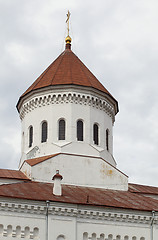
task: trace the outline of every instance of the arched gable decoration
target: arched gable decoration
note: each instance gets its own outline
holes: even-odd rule
[[[93,126],[93,138],[94,144],[99,145],[99,129],[98,124],[95,123]]]
[[[31,125],[29,128],[29,147],[32,147],[33,139],[33,127]]]
[[[42,128],[41,131],[42,129],[41,141],[42,143],[47,141],[48,129],[47,123],[45,120],[42,124]]]
[[[77,141],[83,141],[83,121],[82,120],[78,120],[77,123]]]
[[[64,119],[60,119],[59,122],[59,129],[58,127],[59,130],[58,135],[58,139],[61,140],[65,140],[65,124],[66,126],[65,121]]]

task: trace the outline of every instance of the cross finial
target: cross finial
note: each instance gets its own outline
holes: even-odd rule
[[[66,21],[67,25],[67,36],[65,40],[66,44],[66,49],[71,49],[71,37],[69,35],[70,27],[69,29],[69,24],[70,14],[69,9],[67,15],[66,13],[67,17]]]
[[[69,37],[69,30],[70,32],[69,24],[70,14],[69,9],[67,15],[66,13],[67,17],[66,21],[67,25],[67,29],[68,35]]]

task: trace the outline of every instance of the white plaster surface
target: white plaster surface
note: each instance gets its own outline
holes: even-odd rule
[[[24,160],[30,157],[32,152],[32,157],[38,157],[55,153],[62,152],[97,156],[101,156],[113,165],[116,165],[115,161],[113,157],[113,120],[109,113],[104,111],[99,105],[88,104],[85,100],[85,96],[88,98],[95,98],[95,101],[99,101],[101,99],[111,108],[112,108],[107,99],[102,97],[97,94],[96,93],[94,97],[89,91],[88,93],[82,93],[82,97],[80,102],[80,97],[76,97],[76,102],[74,101],[66,100],[68,97],[61,101],[58,96],[58,101],[52,102],[51,99],[48,105],[48,102],[39,104],[34,108],[29,107],[22,121],[22,150],[21,165]],[[58,122],[61,118],[65,119],[66,123],[66,139],[61,141],[58,140]],[[77,132],[76,125],[78,119],[82,119],[84,124],[84,141],[82,142],[77,141]],[[48,138],[46,143],[41,143],[41,123],[45,120],[48,124]],[[24,102],[23,106],[31,105],[31,100],[40,98],[45,99],[47,98],[50,99],[49,97],[51,93],[44,92],[31,97]],[[98,146],[93,143],[93,124],[96,123],[99,125],[99,144]],[[29,141],[28,130],[30,126],[33,126],[33,143],[32,148],[28,146]],[[63,93],[67,96],[72,95],[80,96],[82,91],[74,91],[70,90]],[[106,139],[106,129],[109,129],[109,151],[107,151],[106,146],[105,137]],[[54,90],[53,94],[59,94],[59,92]]]
[[[124,190],[128,190],[128,177],[107,162],[100,158],[91,157],[75,155],[67,154],[60,154],[44,161],[31,167],[25,162],[21,169],[22,172],[27,173],[27,168],[31,168],[31,176],[32,180],[36,181],[47,182],[52,182],[52,178],[55,174],[57,169],[63,177],[62,184],[70,184],[91,187],[95,187],[109,189]],[[27,176],[30,177],[30,175]]]
[[[41,201],[41,202],[8,199],[0,202],[0,239],[31,239],[46,240],[46,234],[48,230],[48,240],[62,240],[66,239],[71,240],[84,240],[88,239],[95,240],[118,240],[116,239],[125,240],[151,240],[150,236],[151,230],[150,226],[151,216],[151,212],[141,212],[129,210],[129,211],[122,209],[109,209],[98,207],[89,206],[89,207],[77,205],[71,205],[55,203],[50,203],[48,213],[48,224],[47,226],[46,209],[46,203]],[[156,220],[154,223],[153,230],[154,235],[153,240],[157,240],[158,228]],[[8,206],[10,206],[8,210]]]

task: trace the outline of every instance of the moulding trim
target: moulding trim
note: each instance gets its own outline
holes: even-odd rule
[[[95,210],[80,209],[76,207],[71,207],[56,206],[51,203],[50,202],[49,211],[49,215],[76,217],[80,219],[89,219],[105,221],[122,222],[129,223],[150,224],[152,216],[148,215],[140,214],[115,212],[107,210],[108,211],[97,210],[99,211]],[[45,215],[46,213],[46,206],[42,205],[29,204],[23,203],[25,204],[17,203],[13,202],[15,203],[0,202],[0,211],[11,212],[25,213],[41,215]],[[154,223],[158,225],[158,216],[155,216]]]
[[[86,94],[73,93],[67,92],[68,93],[63,93],[47,94],[38,97],[38,96],[35,97],[29,101],[23,104],[20,110],[20,119],[23,120],[23,119],[27,113],[32,111],[33,110],[38,107],[42,107],[46,105],[55,104],[65,104],[72,103],[84,105],[88,105],[94,107],[103,111],[107,113],[112,119],[113,123],[114,123],[115,119],[115,112],[114,107],[113,107],[106,101],[105,100],[95,96],[93,96]]]

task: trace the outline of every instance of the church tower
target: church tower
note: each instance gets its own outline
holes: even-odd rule
[[[68,30],[68,35],[65,40],[65,49],[59,56],[36,80],[20,97],[17,106],[21,121],[22,131],[22,137],[21,158],[19,166],[20,170],[33,180],[37,180],[51,182],[56,170],[59,170],[63,177],[62,183],[76,185],[125,190],[127,189],[127,176],[120,172],[116,167],[116,163],[113,157],[113,126],[118,109],[118,103],[116,100],[71,50],[71,40]]]

